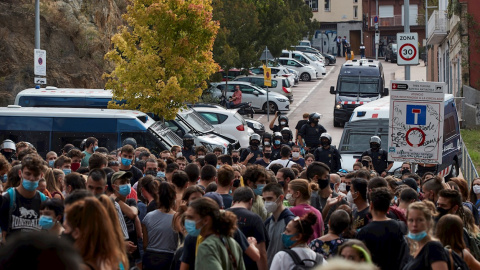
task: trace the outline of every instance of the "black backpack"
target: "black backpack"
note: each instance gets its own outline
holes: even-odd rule
[[[464,260],[463,256],[463,252],[461,253],[462,255],[461,257],[448,246],[447,245],[444,249],[448,259],[448,266],[447,266],[449,270],[468,270],[470,269]]]
[[[315,261],[310,259],[306,259],[302,260],[300,258],[296,252],[290,249],[289,249],[282,250],[290,255],[293,260],[295,265],[292,269],[293,270],[302,270],[313,269],[322,264],[323,262],[323,255],[316,253]],[[306,266],[305,262],[309,262]]]

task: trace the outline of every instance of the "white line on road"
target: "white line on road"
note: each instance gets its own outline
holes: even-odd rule
[[[328,71],[321,81],[320,81],[310,89],[306,95],[298,102],[296,107],[292,110],[292,108],[286,116],[289,117],[298,107],[298,106],[304,102],[306,98],[308,98],[311,93],[321,84],[325,81],[325,79],[336,67],[335,65],[333,68]]]

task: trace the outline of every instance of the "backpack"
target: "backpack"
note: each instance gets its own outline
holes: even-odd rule
[[[295,266],[291,269],[294,270],[302,270],[313,269],[322,264],[324,258],[321,254],[317,253],[316,254],[315,260],[307,259],[301,260],[297,253],[294,251],[290,249],[288,249],[282,250],[291,256],[290,257],[293,259]],[[305,262],[311,262],[308,264],[313,264],[310,266],[306,265]]]
[[[15,188],[12,187],[8,189],[7,192],[9,196],[10,201],[9,202],[9,223],[8,227],[10,231],[11,219],[13,210],[16,208],[16,195]],[[47,198],[45,195],[37,190],[36,189],[36,193],[40,194],[41,202],[45,201]]]
[[[447,245],[444,249],[447,256],[448,262],[449,265],[447,266],[449,270],[468,270],[470,269],[466,263],[463,258],[463,252],[461,253],[462,255],[461,257],[448,246]]]
[[[475,257],[476,260],[480,260],[480,239],[477,239],[479,238],[472,236],[464,227],[464,232],[467,236],[468,237],[468,241],[469,242],[465,243],[470,250],[471,254]]]

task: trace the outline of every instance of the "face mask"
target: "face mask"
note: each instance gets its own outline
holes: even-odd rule
[[[64,239],[66,241],[71,244],[74,244],[75,242],[75,240],[71,234],[72,233],[65,233],[65,232],[61,234],[60,238]]]
[[[194,236],[192,237],[197,237],[200,233],[201,232],[201,228],[197,229],[196,226],[197,222],[196,222],[193,220],[186,219],[185,222],[185,228],[189,235]]]
[[[137,156],[135,159],[136,163],[137,162],[140,160]]]
[[[257,142],[252,142],[249,144],[253,147],[258,147],[259,145],[259,143]]]
[[[268,159],[270,159],[271,155],[271,154],[269,151],[268,153],[264,153],[264,157]]]
[[[333,191],[335,187],[335,184],[334,183],[330,183],[330,187]]]
[[[318,124],[319,122],[319,120],[317,119],[313,121],[313,123]]]
[[[346,183],[340,183],[339,187],[339,191],[344,192],[346,192],[347,191],[346,186],[347,188]]]
[[[327,146],[331,144],[327,141],[321,141],[321,145],[323,146]]]
[[[403,169],[401,172],[402,175],[409,173],[410,173],[410,170],[408,169]]]
[[[30,181],[24,178],[23,179],[22,184],[23,188],[24,188],[28,191],[35,191],[38,186],[39,182],[40,181]]]
[[[282,241],[283,245],[287,248],[291,248],[297,241],[291,240],[291,238],[296,236],[297,234],[292,235],[288,235],[284,233],[282,233]]]
[[[318,182],[320,189],[324,189],[328,186],[330,181],[326,179],[319,179]]]
[[[474,193],[476,194],[480,194],[480,185],[474,185],[473,188]]]
[[[119,194],[123,196],[128,196],[130,194],[131,190],[131,185],[129,184],[123,184],[125,185],[120,185],[119,188]]]
[[[409,238],[413,240],[418,242],[419,241],[420,241],[427,236],[427,232],[426,231],[422,231],[422,232],[416,234],[412,233],[409,232],[407,236]]]
[[[176,154],[176,158],[181,157],[182,157],[182,152],[177,152]]]
[[[292,157],[295,158],[295,159],[300,157],[300,153],[298,152],[292,152]]]
[[[95,152],[98,148],[98,146],[94,146],[93,149]]]
[[[7,174],[4,174],[2,181],[3,183],[7,182],[8,176],[7,178]]]
[[[63,171],[65,175],[67,175],[71,173],[71,169],[62,169],[62,171]]]
[[[348,191],[347,196],[347,202],[351,204],[354,204],[354,201],[351,191]]]
[[[50,216],[41,215],[39,220],[39,224],[42,228],[43,229],[47,230],[51,229],[54,225],[55,224],[53,220]]]
[[[377,144],[375,143],[372,143],[371,145],[370,143],[370,147],[375,150],[377,150],[381,147]]]
[[[367,161],[362,161],[362,165],[365,167],[368,167],[369,166],[369,162]]]
[[[132,162],[132,160],[127,158],[121,157],[121,163],[125,166],[130,166]]]
[[[51,169],[52,167],[53,169],[54,165],[55,160],[49,160],[48,165]]]
[[[165,176],[165,172],[161,171],[158,171],[156,176],[159,177],[160,177],[164,178]]]
[[[216,167],[217,170],[221,168],[221,166],[217,164]]]
[[[270,146],[271,145],[269,141],[265,141],[264,144],[264,146]]]
[[[295,200],[296,200],[293,196],[292,194],[288,193],[286,194],[286,198],[289,204],[293,206],[295,205]]]
[[[78,170],[79,167],[80,169],[81,163],[77,162],[74,163],[71,163],[71,170],[75,172],[76,171]]]
[[[254,193],[257,195],[261,196],[262,194],[263,189],[265,186],[265,184],[257,184],[257,188],[254,189]]]
[[[206,156],[202,155],[199,155],[198,158],[204,158]]]
[[[1,151],[1,152],[5,157],[7,160],[10,160],[13,154],[13,152],[7,152]]]
[[[233,163],[237,163],[239,161],[239,157],[235,156],[233,156],[232,159]]]
[[[147,170],[145,173],[145,175],[150,175],[154,177],[158,176],[157,175],[157,171],[153,170]]]
[[[290,137],[291,136],[286,135],[281,137],[283,138],[282,139],[285,141],[289,141]]]
[[[350,187],[352,187],[350,185],[346,185],[346,190],[347,192],[350,191]]]
[[[280,145],[281,143],[281,141],[279,140],[275,140],[274,143],[276,145]]]
[[[284,121],[282,121],[281,120],[280,125],[284,125],[282,126],[286,125],[286,122]]]
[[[438,213],[437,220],[438,220],[443,216],[447,214],[448,214],[448,212],[453,208],[448,209],[440,208],[442,207],[437,207],[436,209],[439,214]]]
[[[269,213],[271,213],[275,212],[278,206],[277,207],[277,203],[278,197],[276,201],[266,201],[265,203],[265,207],[267,211],[267,215]]]

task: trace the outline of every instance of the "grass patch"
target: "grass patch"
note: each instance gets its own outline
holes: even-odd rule
[[[480,172],[480,146],[479,142],[480,134],[480,129],[462,129],[461,132],[462,137],[465,144],[467,148],[471,158],[476,168],[477,172]]]

